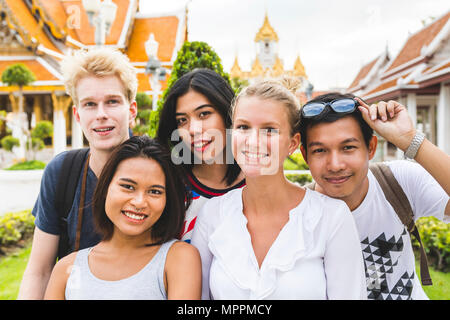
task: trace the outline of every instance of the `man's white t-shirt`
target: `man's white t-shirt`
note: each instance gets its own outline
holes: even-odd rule
[[[365,264],[368,293],[368,298],[384,300],[428,299],[415,272],[415,260],[409,233],[398,217],[392,206],[388,203],[380,186],[374,175],[368,170],[369,187],[367,194],[361,205],[352,212],[358,229]],[[410,161],[399,160],[386,163],[390,168],[406,195],[411,205],[416,220],[422,217],[433,216],[440,220],[444,219],[445,208],[449,200],[448,196],[432,176],[419,165]]]

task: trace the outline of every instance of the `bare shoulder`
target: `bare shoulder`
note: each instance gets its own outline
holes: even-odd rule
[[[200,255],[197,249],[192,245],[182,241],[178,241],[173,243],[167,254],[165,269],[165,284],[168,299],[200,299],[201,295],[201,262]]]
[[[57,262],[52,272],[61,276],[66,275],[66,277],[68,277],[70,273],[70,271],[75,261],[78,252],[74,252],[64,257]]]
[[[200,259],[200,256],[198,250],[192,245],[183,241],[175,241],[177,242],[173,243],[168,252],[167,259],[170,261],[174,261],[174,263],[181,260],[185,261],[188,260],[192,261],[193,260]]]
[[[170,248],[167,254],[165,268],[167,272],[177,272],[181,269],[190,268],[198,268],[201,264],[201,260],[200,255],[198,251],[194,246],[183,241],[176,241]]]
[[[65,257],[58,261],[54,267],[46,289],[45,295],[44,299],[57,300],[61,300],[65,299],[65,290],[67,281],[71,273],[72,267],[75,261],[76,256],[78,252],[74,252]]]

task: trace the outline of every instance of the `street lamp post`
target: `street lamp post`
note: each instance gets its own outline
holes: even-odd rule
[[[105,44],[106,35],[109,34],[111,27],[116,15],[117,9],[117,5],[110,0],[82,0],[82,3],[88,16],[89,21],[90,25],[95,26],[95,41],[96,45],[100,46]]]
[[[160,81],[166,80],[165,79],[167,72],[165,68],[161,66],[161,61],[158,59],[157,54],[159,43],[155,39],[153,33],[151,33],[148,40],[145,43],[145,47],[146,53],[149,58],[145,70],[146,74],[149,74],[149,81],[153,92],[152,103],[152,110],[157,110],[157,101],[159,94],[161,90],[161,85]]]

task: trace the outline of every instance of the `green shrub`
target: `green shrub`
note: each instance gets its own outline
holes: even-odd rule
[[[31,132],[31,137],[43,140],[45,139],[53,136],[53,126],[52,122],[45,120],[43,121],[39,121]]]
[[[30,161],[26,161],[17,163],[8,168],[4,169],[7,170],[39,170],[44,169],[46,165],[44,162],[36,160],[32,160]]]
[[[309,174],[286,174],[286,178],[292,182],[297,183],[303,186],[311,182],[312,182],[312,176]]]
[[[138,135],[142,135],[148,133],[148,132],[150,128],[149,122],[150,118],[150,115],[152,111],[151,109],[144,109],[142,110],[138,109],[137,115],[135,121],[136,125],[132,128],[133,132],[133,134]]]
[[[417,220],[416,224],[423,244],[426,252],[429,264],[434,266],[435,269],[446,272],[450,271],[450,225],[443,222],[433,217],[424,217]],[[415,249],[419,249],[419,243],[413,236],[413,245]]]
[[[6,119],[6,116],[7,114],[5,110],[0,110],[0,133],[3,129],[3,126]]]
[[[11,136],[12,135],[8,135],[1,139],[1,147],[8,151],[12,151],[12,148],[15,146],[20,146],[20,142],[19,139],[16,138]]]
[[[309,170],[309,166],[308,166],[303,158],[302,154],[300,152],[296,152],[289,156],[284,162],[284,170]]]
[[[145,108],[151,108],[152,106],[152,98],[149,96],[144,92],[138,92],[136,95],[136,101],[138,109],[138,111]]]
[[[31,150],[35,151],[42,150],[45,146],[43,140],[42,140],[39,138],[33,138],[35,137],[31,138]],[[30,145],[28,142],[26,146],[27,148],[28,151],[30,149]]]
[[[161,99],[157,101],[158,109],[152,111],[149,118],[149,126],[148,135],[152,137],[156,136],[159,120],[159,115],[169,91],[175,82],[183,75],[197,68],[205,68],[213,70],[219,74],[231,85],[229,74],[224,71],[220,57],[217,54],[212,47],[205,42],[194,41],[192,42],[185,42],[181,48],[177,53],[177,57],[173,65],[168,82],[167,87],[162,94]]]
[[[34,227],[34,222],[35,218],[31,214],[31,210],[20,211],[22,212],[11,213],[7,213],[0,217],[0,246],[6,246],[16,244],[20,240],[25,238],[29,236],[33,233]]]

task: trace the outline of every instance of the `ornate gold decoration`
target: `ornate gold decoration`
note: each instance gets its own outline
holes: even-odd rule
[[[274,77],[278,77],[284,74],[285,73],[284,69],[283,64],[280,58],[277,56],[274,64],[272,68],[272,76]]]
[[[264,74],[264,70],[258,58],[259,57],[255,57],[255,59],[252,65],[252,68],[250,72],[250,76],[252,77],[256,77],[260,76]]]
[[[305,77],[303,78],[307,79],[307,77],[304,66],[302,63],[299,55],[297,55],[297,57],[294,63],[294,68],[293,72],[294,76]]]
[[[278,42],[279,40],[278,35],[270,24],[268,17],[267,12],[266,12],[263,25],[259,30],[255,37],[255,42],[262,41],[272,40]]]
[[[236,55],[234,62],[234,63],[230,71],[231,78],[241,78],[242,76],[242,71],[239,65],[237,56]]]

